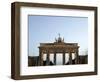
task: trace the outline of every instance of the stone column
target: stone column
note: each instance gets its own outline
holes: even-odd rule
[[[78,64],[79,62],[79,61],[78,58],[79,60],[78,55],[78,50],[77,48],[75,55],[75,64]]]
[[[48,50],[47,53],[46,65],[49,65],[50,63],[50,55]]]
[[[40,66],[43,66],[43,52],[41,51],[39,52],[40,56]]]
[[[73,53],[69,52],[69,64],[72,64],[72,54]]]
[[[56,65],[56,52],[54,52],[54,65]]]
[[[65,65],[65,52],[63,52],[63,65]]]

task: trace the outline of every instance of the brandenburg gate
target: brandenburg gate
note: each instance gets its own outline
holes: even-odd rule
[[[78,55],[79,49],[78,43],[65,43],[64,41],[64,37],[63,40],[60,36],[60,34],[57,40],[56,38],[54,43],[40,43],[39,50],[39,65],[42,66],[43,66],[43,55],[46,54],[47,54],[46,59],[46,65],[50,65],[50,54],[53,53],[54,55],[54,59],[53,57],[54,61],[53,59],[54,63],[55,66],[56,64],[56,57],[57,53],[62,53],[63,57],[62,56],[63,60],[63,65],[65,65],[65,56],[66,58],[65,54],[68,53],[69,57],[69,64],[72,64],[72,53],[76,54],[75,55],[75,64],[78,64],[79,60],[78,62],[78,57],[79,53]]]

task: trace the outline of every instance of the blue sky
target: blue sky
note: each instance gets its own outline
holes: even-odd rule
[[[88,18],[86,17],[76,17],[60,16],[43,16],[29,15],[28,18],[28,31],[29,29],[28,33],[30,34],[28,34],[29,42],[28,40],[29,51],[28,55],[33,56],[37,56],[39,55],[38,51],[39,53],[38,45],[39,47],[40,43],[46,43],[46,42],[50,43],[55,41],[55,37],[56,38],[58,37],[58,33],[60,33],[61,37],[64,37],[64,40],[67,44],[67,42],[70,43],[74,43],[74,42],[79,44],[80,47],[79,52],[81,56],[87,48],[88,50]]]

